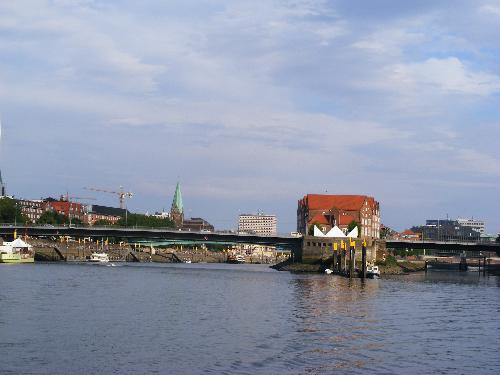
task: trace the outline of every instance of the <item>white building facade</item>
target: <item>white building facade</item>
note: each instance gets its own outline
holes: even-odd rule
[[[472,218],[470,219],[460,218],[456,220],[459,224],[465,227],[468,227],[482,234],[485,234],[485,222],[482,220],[480,220]]]
[[[238,231],[248,233],[273,236],[277,234],[277,220],[276,215],[256,214],[258,215],[246,214],[239,215]]]

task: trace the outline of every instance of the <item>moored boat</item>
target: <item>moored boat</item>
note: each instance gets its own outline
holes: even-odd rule
[[[109,258],[108,254],[104,253],[105,252],[101,253],[93,252],[90,257],[87,261],[89,262],[98,263],[105,263],[109,262]]]
[[[241,264],[246,262],[244,261],[246,261],[244,256],[239,254],[235,255],[231,254],[228,254],[226,262],[228,263],[237,264]]]
[[[0,263],[34,263],[34,251],[32,250],[32,246],[28,244],[19,238],[11,242],[4,242],[0,247]]]
[[[372,265],[374,266],[368,266],[366,270],[366,276],[369,278],[376,278],[380,277],[380,271],[378,267],[379,266]]]

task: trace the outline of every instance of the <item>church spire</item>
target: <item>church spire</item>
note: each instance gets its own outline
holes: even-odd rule
[[[183,213],[183,204],[181,191],[180,187],[180,183],[178,182],[176,186],[176,190],[175,191],[173,200],[172,205],[172,210],[174,209],[178,211],[179,213]]]
[[[171,209],[171,217],[177,227],[182,227],[184,217],[183,212],[183,204],[181,191],[180,187],[180,183],[178,182],[176,186],[176,188],[173,199]]]

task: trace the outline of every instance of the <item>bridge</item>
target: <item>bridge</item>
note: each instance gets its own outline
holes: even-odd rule
[[[453,242],[445,241],[415,241],[393,240],[386,240],[386,248],[390,249],[399,250],[409,249],[416,250],[430,250],[454,253],[469,252],[475,253],[486,252],[495,252],[500,255],[500,243],[489,243],[463,242],[457,241]]]
[[[26,235],[33,237],[55,237],[66,236],[78,238],[91,238],[97,240],[108,238],[113,238],[117,241],[140,242],[164,244],[191,244],[195,243],[204,244],[251,244],[277,247],[290,250],[294,259],[300,259],[303,247],[303,238],[291,236],[266,236],[251,234],[235,233],[205,232],[184,231],[168,229],[148,228],[91,227],[53,226],[8,225],[2,224],[0,228],[0,237],[11,238],[15,230],[19,236]],[[404,241],[386,240],[386,248],[397,250],[411,249],[416,250],[430,250],[461,254],[463,250],[470,253],[493,252],[500,254],[500,244],[496,243],[455,242],[433,241]]]
[[[126,240],[130,242],[139,241],[163,242],[172,241],[187,241],[197,243],[252,244],[270,246],[275,246],[288,249],[294,252],[302,247],[302,238],[289,236],[266,236],[250,234],[234,233],[204,232],[197,232],[166,229],[144,228],[100,227],[42,226],[9,225],[0,225],[0,236],[11,238],[15,230],[19,236],[26,235],[33,237],[55,237],[66,236],[78,238],[91,238],[95,239],[112,238],[119,240]]]

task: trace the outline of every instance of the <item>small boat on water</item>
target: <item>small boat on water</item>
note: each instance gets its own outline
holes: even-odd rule
[[[366,276],[369,278],[379,278],[380,276],[380,271],[378,267],[379,266],[372,265],[374,266],[367,266],[366,272]]]
[[[93,252],[95,253],[92,253],[89,259],[87,259],[88,262],[99,263],[107,263],[109,262],[109,258],[108,254],[104,253],[105,252],[101,253]]]
[[[34,263],[34,251],[32,250],[32,246],[23,241],[19,238],[18,238],[11,242],[4,242],[0,247],[0,263]]]
[[[333,270],[331,269],[327,269],[329,268],[325,269],[325,273],[328,274],[332,274],[333,272]]]
[[[236,264],[240,264],[245,263],[245,258],[244,256],[239,254],[235,255],[232,254],[228,254],[226,262],[229,263]]]

